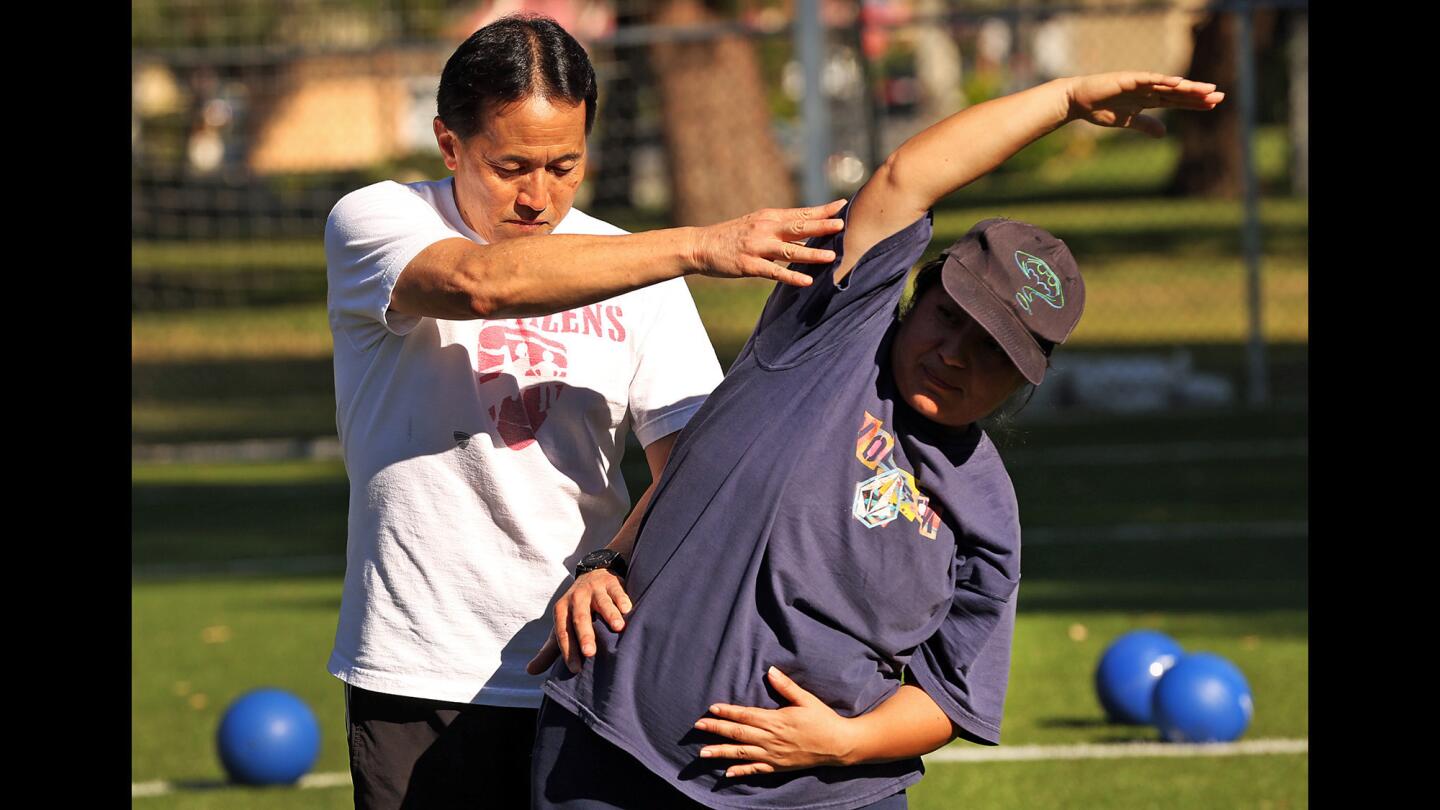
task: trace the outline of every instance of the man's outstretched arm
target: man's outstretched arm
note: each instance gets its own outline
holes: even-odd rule
[[[620,236],[548,235],[510,239],[483,246],[459,237],[436,242],[418,253],[401,272],[391,295],[390,308],[399,314],[455,320],[533,316],[578,307],[659,282],[693,273],[726,278],[759,277],[799,286],[809,285],[811,276],[784,267],[779,262],[826,264],[835,260],[834,251],[803,247],[805,239],[840,232],[844,222],[833,218],[846,203],[842,200],[822,206],[792,209],[765,209],[713,226],[676,228]]]

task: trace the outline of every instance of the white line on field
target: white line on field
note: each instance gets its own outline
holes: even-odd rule
[[[957,747],[941,749],[924,757],[926,763],[1099,759],[1159,757],[1237,756],[1308,753],[1308,739],[1262,739],[1235,743],[1189,744],[1146,742],[1100,744],[1004,746],[993,748],[983,747]],[[153,781],[132,784],[132,798],[159,796],[181,789],[200,789],[226,787],[225,783],[215,782],[178,786],[174,782]],[[351,785],[351,776],[347,771],[306,775],[298,782],[298,788],[325,788]]]
[[[943,748],[922,758],[929,763],[1052,760],[1101,759],[1157,757],[1235,756],[1308,753],[1308,739],[1262,739],[1232,743],[1186,744],[1155,742],[1140,742],[1101,744],[1002,746],[992,748],[972,747]]]
[[[186,782],[154,781],[139,783],[132,783],[132,798],[150,797],[163,795],[184,790],[211,790],[232,786],[226,782],[213,780],[209,781]],[[331,772],[305,775],[295,785],[299,788],[326,788],[352,785],[350,772]]]

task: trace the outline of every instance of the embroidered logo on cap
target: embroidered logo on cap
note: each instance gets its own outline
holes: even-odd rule
[[[1038,298],[1054,308],[1059,309],[1064,307],[1064,293],[1058,277],[1044,260],[1023,251],[1016,250],[1014,257],[1020,272],[1036,286],[1026,285],[1018,289],[1014,297],[1027,314],[1031,314],[1031,301]]]

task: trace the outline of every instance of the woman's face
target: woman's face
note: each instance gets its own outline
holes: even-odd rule
[[[938,282],[923,294],[902,322],[891,348],[891,366],[897,388],[907,404],[931,421],[947,426],[962,427],[987,416],[998,408],[1024,382],[1024,378],[996,341],[949,296]]]

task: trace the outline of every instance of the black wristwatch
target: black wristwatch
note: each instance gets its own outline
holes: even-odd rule
[[[587,553],[576,566],[576,578],[592,571],[604,569],[609,571],[619,578],[625,578],[628,572],[628,567],[626,562],[619,552],[611,549],[601,549]]]

